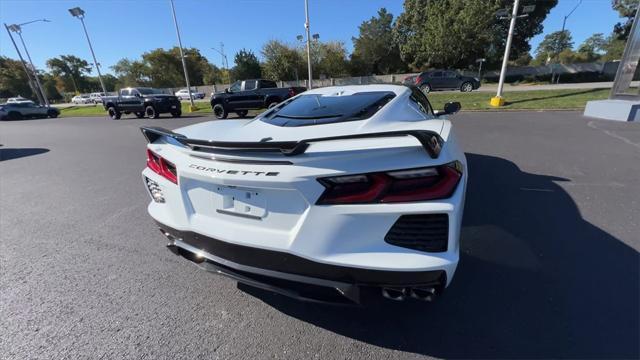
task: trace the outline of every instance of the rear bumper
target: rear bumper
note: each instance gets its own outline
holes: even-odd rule
[[[241,283],[275,292],[300,300],[325,303],[344,304],[360,304],[364,293],[374,291],[379,294],[382,289],[395,289],[400,290],[417,288],[431,288],[434,296],[443,291],[447,282],[445,270],[419,271],[393,271],[366,269],[326,264],[313,261],[288,253],[251,247],[230,243],[188,231],[180,231],[157,222],[161,230],[170,240],[169,249],[196,263],[205,270],[229,277]],[[407,296],[411,290],[406,290]]]

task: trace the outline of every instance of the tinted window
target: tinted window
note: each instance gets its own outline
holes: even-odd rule
[[[267,80],[261,80],[261,88],[276,88],[277,86],[277,84],[275,82]]]
[[[238,80],[231,85],[229,89],[231,92],[235,92],[240,91],[241,84]]]
[[[160,94],[162,93],[160,90],[152,88],[139,88],[136,90],[137,89],[132,89],[131,92],[133,94],[137,92],[147,95],[152,94]]]
[[[300,126],[321,124],[345,121],[362,120],[370,117],[379,110],[395,96],[394,92],[379,91],[374,92],[365,92],[355,93],[351,95],[322,95],[316,94],[302,95],[284,103],[264,115],[263,120],[264,121],[274,125],[285,126]]]
[[[245,81],[245,87],[244,91],[253,90],[256,88],[257,82],[256,80],[249,80]]]
[[[433,77],[442,77],[443,74],[442,71],[434,71],[436,72],[432,72],[430,76]]]
[[[419,107],[420,111],[427,115],[431,115],[433,111],[431,105],[426,97],[423,92],[416,88],[412,88],[412,94],[409,98]]]
[[[120,91],[121,96],[126,96],[130,95],[130,91],[128,89],[124,89]]]
[[[445,77],[450,78],[454,78],[458,75],[455,72],[451,71],[447,71],[446,73],[445,71]]]

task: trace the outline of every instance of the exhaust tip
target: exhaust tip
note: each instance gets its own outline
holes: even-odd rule
[[[434,300],[436,292],[436,291],[435,287],[415,287],[410,289],[410,295],[411,297],[419,300],[424,301],[430,302]]]
[[[382,288],[382,294],[385,298],[396,301],[404,301],[407,295],[407,289],[405,288]]]

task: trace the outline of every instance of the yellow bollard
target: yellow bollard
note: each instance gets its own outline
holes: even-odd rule
[[[190,112],[194,112],[200,109],[195,105],[189,105],[189,108]]]
[[[492,97],[490,100],[490,105],[494,107],[499,107],[504,106],[505,102],[505,100],[504,98],[500,96],[495,96],[497,97]]]

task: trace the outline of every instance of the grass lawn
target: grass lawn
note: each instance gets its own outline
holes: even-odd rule
[[[609,89],[566,89],[562,90],[538,90],[509,92],[503,93],[507,103],[504,107],[494,108],[489,105],[489,101],[493,94],[482,92],[463,93],[459,92],[431,92],[428,97],[435,110],[443,109],[445,103],[449,101],[459,101],[462,106],[462,111],[469,110],[525,110],[583,109],[587,101],[592,100],[606,99],[610,93]],[[61,117],[94,116],[107,116],[106,112],[100,104],[95,106],[80,106],[61,109]],[[194,112],[189,112],[189,102],[182,102],[182,111],[184,115],[212,115],[210,105],[206,102],[199,102],[195,104],[199,109]],[[256,115],[260,111],[250,111],[249,115]],[[229,117],[234,117],[233,112]]]
[[[495,108],[489,105],[490,98],[496,94],[481,92],[462,93],[460,92],[431,92],[427,96],[435,110],[443,109],[445,103],[449,101],[459,101],[462,106],[462,111],[469,110],[516,110],[520,109],[541,110],[572,109],[583,109],[587,101],[594,100],[606,99],[610,93],[610,89],[566,89],[562,90],[534,90],[528,91],[506,92],[503,95],[506,101],[506,105],[499,108]]]

